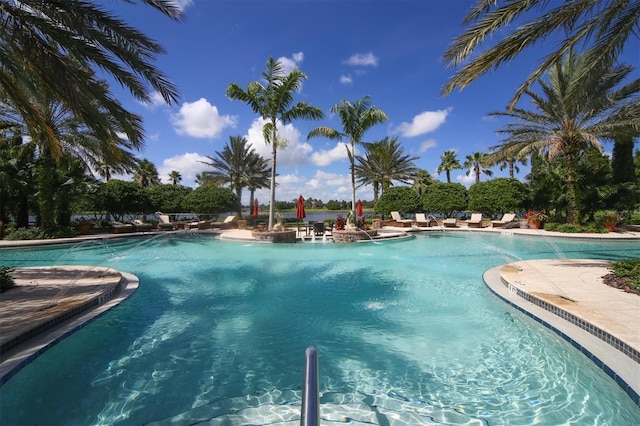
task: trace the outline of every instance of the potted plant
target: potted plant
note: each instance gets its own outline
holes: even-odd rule
[[[79,234],[85,235],[90,233],[90,232],[92,225],[91,221],[85,218],[79,218],[74,224]]]
[[[614,231],[617,224],[623,220],[622,216],[617,213],[613,212],[605,212],[600,219],[600,223],[610,232]]]
[[[525,215],[530,227],[534,229],[538,229],[542,227],[542,226],[549,218],[549,216],[541,212],[537,211],[528,211]]]

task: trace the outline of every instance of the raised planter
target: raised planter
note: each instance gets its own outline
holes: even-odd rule
[[[296,237],[298,231],[294,230],[287,229],[282,231],[260,231],[254,230],[252,234],[256,240],[261,242],[284,243],[296,243]]]
[[[542,222],[538,220],[533,220],[529,219],[528,222],[530,228],[533,229],[540,229],[542,225]]]
[[[333,230],[333,241],[336,243],[345,243],[356,242],[362,240],[369,240],[377,236],[378,231],[374,229],[365,231],[359,230]]]

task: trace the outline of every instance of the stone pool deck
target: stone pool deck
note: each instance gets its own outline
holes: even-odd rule
[[[601,277],[609,273],[607,261],[593,260],[551,259],[516,262],[491,269],[484,274],[485,283],[498,297],[564,337],[613,377],[638,405],[640,390],[640,297],[605,285]],[[18,287],[0,295],[0,385],[39,353],[127,298],[138,286],[138,278],[126,273],[103,268],[64,267],[17,269]],[[446,232],[495,232],[544,236],[557,236],[545,231],[522,229],[472,229],[446,229]],[[640,240],[640,232],[621,232],[612,234],[572,235],[560,235],[569,238]],[[252,241],[251,230],[224,230],[216,232],[223,240]],[[0,247],[23,247],[35,243],[0,241]]]

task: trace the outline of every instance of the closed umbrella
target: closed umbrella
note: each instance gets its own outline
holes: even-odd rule
[[[356,212],[357,216],[363,216],[363,209],[361,200],[358,200],[356,204]]]
[[[254,201],[253,211],[252,212],[252,216],[255,218],[257,218],[259,214],[259,203],[257,197]]]
[[[302,195],[300,195],[298,199],[297,206],[296,218],[299,220],[303,220],[306,216],[304,205],[304,199]]]

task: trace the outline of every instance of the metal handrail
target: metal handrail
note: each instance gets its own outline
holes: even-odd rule
[[[301,413],[300,426],[316,426],[320,424],[319,395],[318,372],[317,349],[313,346],[309,346],[305,352],[305,365]]]

